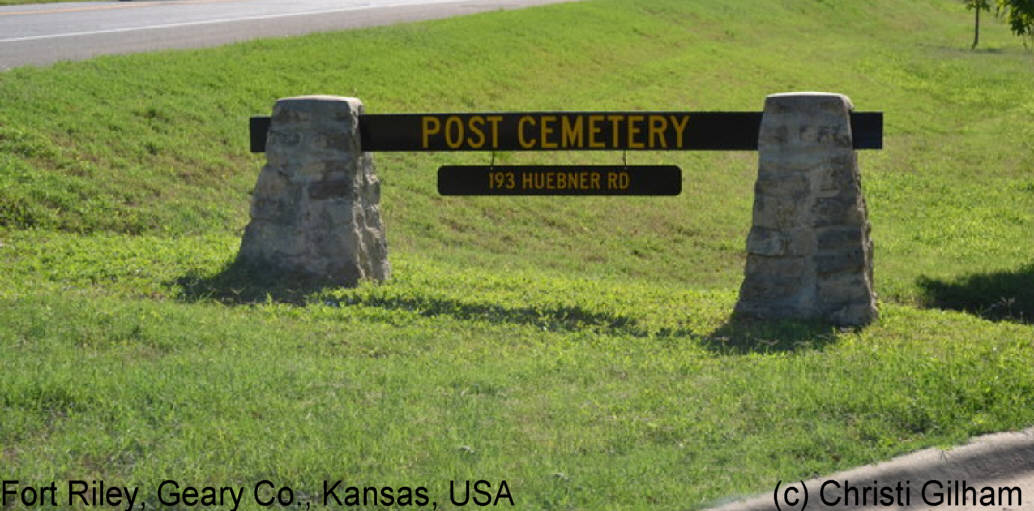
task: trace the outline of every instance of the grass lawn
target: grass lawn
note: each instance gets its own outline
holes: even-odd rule
[[[503,479],[520,509],[685,509],[929,446],[1034,424],[1034,100],[1034,58],[1002,24],[984,23],[981,51],[969,52],[971,14],[953,0],[817,2],[598,0],[391,27],[250,42],[220,48],[113,57],[0,72],[0,477],[37,485],[78,480],[137,487],[148,508],[160,508],[159,482],[248,488],[242,509],[258,509],[250,492],[262,480],[292,487],[297,501],[320,505],[324,481],[361,486],[427,488],[428,500],[450,510],[450,481],[489,480],[494,494]],[[488,162],[488,153],[375,154],[394,278],[384,285],[310,289],[232,268],[262,156],[247,154],[247,117],[267,114],[278,97],[320,93],[361,97],[370,113],[508,110],[760,110],[766,93],[823,89],[848,94],[859,110],[885,112],[884,150],[859,153],[873,234],[881,319],[859,332],[791,322],[748,324],[728,321],[742,276],[756,170],[755,152],[629,153],[630,164],[679,164],[685,173],[682,196],[659,198],[440,197],[434,192],[437,165]],[[621,153],[501,153],[501,163],[620,163]]]

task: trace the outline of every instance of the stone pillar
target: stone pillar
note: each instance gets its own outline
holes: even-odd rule
[[[849,113],[853,106],[845,95],[807,92],[778,94],[767,97],[759,137],[759,171],[755,189],[753,224],[747,240],[747,257],[745,275],[736,309],[736,314],[765,319],[788,319],[821,320],[840,325],[862,326],[869,323],[877,317],[876,298],[873,286],[873,246],[856,155],[853,149]]]
[[[359,115],[365,110],[359,99],[328,96],[306,96],[281,99],[275,105],[267,141],[267,165],[262,169],[253,193],[251,208],[251,220],[244,233],[238,258],[241,263],[266,267],[271,270],[340,285],[354,286],[362,279],[384,280],[390,275],[385,234],[379,210],[380,184],[374,173],[372,157],[360,151]]]

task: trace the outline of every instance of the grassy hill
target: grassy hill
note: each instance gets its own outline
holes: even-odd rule
[[[319,498],[322,480],[346,479],[350,485],[427,486],[440,508],[449,508],[449,480],[506,480],[519,506],[526,509],[693,508],[729,496],[980,433],[1034,425],[1034,98],[1030,90],[1034,59],[1002,25],[985,24],[982,51],[969,52],[971,19],[957,1],[898,2],[599,0],[378,29],[251,42],[222,48],[103,58],[0,73],[0,374],[0,458],[8,476],[37,483],[81,479],[140,486],[153,508],[157,483],[167,478],[199,485],[252,485],[264,479],[293,486],[300,499]],[[370,112],[641,109],[760,110],[765,94],[795,89],[845,92],[860,110],[884,111],[885,150],[859,153],[874,239],[882,319],[862,331],[842,332],[809,323],[743,324],[728,321],[742,275],[756,164],[755,153],[629,153],[630,163],[676,163],[684,169],[683,195],[671,198],[458,198],[437,196],[433,171],[441,164],[488,162],[489,154],[376,154],[394,278],[382,286],[310,289],[228,270],[247,220],[248,199],[264,158],[247,153],[247,116],[267,113],[277,97],[316,93],[360,96]],[[496,161],[513,163],[620,162],[621,153],[501,154]]]

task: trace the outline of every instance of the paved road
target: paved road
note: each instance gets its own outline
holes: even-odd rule
[[[804,509],[819,510],[896,511],[935,511],[946,509],[957,511],[1034,511],[1034,427],[1022,431],[992,434],[971,439],[969,443],[946,451],[934,448],[915,452],[879,464],[860,467],[804,482],[803,489],[799,482],[784,481],[778,492],[774,490],[776,481],[764,481],[774,489],[759,495],[731,502],[710,511],[796,511]]]
[[[127,2],[71,2],[0,7],[0,70],[28,64],[42,65],[61,60],[78,60],[101,54],[142,52],[160,49],[211,46],[261,37],[282,36],[447,17],[491,10],[519,8],[571,0],[167,0]]]

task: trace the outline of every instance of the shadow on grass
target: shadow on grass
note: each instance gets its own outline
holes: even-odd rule
[[[1005,51],[1001,48],[978,48],[976,49],[972,49],[967,51],[972,53],[983,54],[1001,54]]]
[[[1009,321],[1030,324],[1034,324],[1034,261],[1014,271],[1008,271],[974,274],[949,281],[920,277],[917,284],[921,291],[922,304],[927,307],[964,311],[992,321]]]
[[[613,335],[647,336],[648,332],[635,319],[625,316],[602,312],[595,312],[576,306],[557,304],[521,307],[505,306],[493,303],[473,302],[433,296],[368,296],[354,295],[346,298],[342,305],[358,304],[390,310],[413,312],[427,317],[446,316],[465,321],[483,321],[491,323],[507,323],[529,325],[551,332],[572,332],[585,331]]]
[[[341,286],[318,279],[290,276],[234,261],[217,274],[208,276],[192,272],[175,280],[182,289],[180,300],[187,302],[214,300],[227,305],[244,305],[272,302],[303,306],[314,302],[337,307],[363,306],[417,314],[427,317],[443,316],[465,321],[483,321],[487,323],[529,325],[549,332],[586,332],[620,336],[701,339],[707,349],[718,354],[766,353],[821,349],[836,340],[835,329],[824,323],[793,321],[759,321],[735,316],[718,329],[703,337],[687,328],[663,328],[653,331],[633,317],[563,304],[540,304],[521,307],[462,299],[420,293],[400,295],[392,293],[387,286],[372,286],[341,292]]]
[[[705,337],[704,346],[710,351],[724,355],[730,354],[769,353],[821,350],[836,341],[836,329],[827,323],[817,322],[784,320],[772,321],[757,320],[734,315],[729,321]]]
[[[181,300],[187,302],[214,300],[227,305],[243,305],[272,302],[292,304],[302,306],[317,300],[322,304],[341,307],[356,306],[374,307],[392,311],[404,311],[428,317],[446,316],[461,320],[531,325],[546,331],[586,331],[614,335],[646,336],[649,332],[630,317],[603,312],[595,312],[576,306],[557,304],[517,307],[419,294],[403,296],[383,293],[377,287],[320,296],[323,291],[340,290],[341,286],[319,280],[297,276],[286,276],[261,268],[234,262],[212,277],[191,273],[177,279],[175,283],[182,288]],[[679,336],[680,332],[664,331],[662,335]]]
[[[1000,47],[983,47],[983,46],[973,49],[968,45],[963,46],[933,45],[924,45],[928,48],[936,49],[941,51],[963,55],[968,54],[989,54],[996,55],[1005,53],[1005,49]]]
[[[326,289],[339,287],[320,280],[291,275],[285,275],[262,268],[235,261],[214,276],[204,276],[194,272],[176,279],[175,283],[182,288],[181,300],[188,302],[215,300],[228,305],[240,305],[269,302],[286,303],[301,305],[305,304],[307,296]]]

